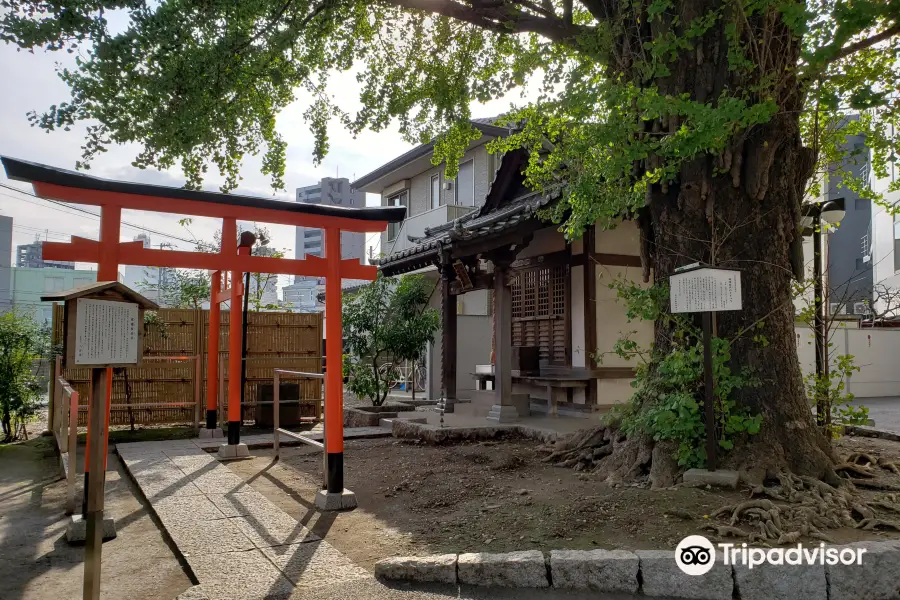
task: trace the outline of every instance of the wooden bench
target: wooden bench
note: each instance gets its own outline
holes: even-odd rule
[[[573,376],[569,375],[535,375],[521,376],[517,370],[512,372],[513,384],[519,383],[546,388],[551,416],[558,416],[558,402],[570,402],[570,391],[577,389],[587,389],[589,377],[584,375]],[[495,377],[493,373],[472,373],[476,391],[488,391],[487,382],[491,384],[490,389],[494,389]]]
[[[588,378],[575,378],[570,376],[552,375],[545,376],[533,376],[516,378],[516,382],[547,388],[548,401],[550,408],[550,416],[558,416],[558,402],[570,402],[570,392],[576,389],[586,389],[588,386]]]

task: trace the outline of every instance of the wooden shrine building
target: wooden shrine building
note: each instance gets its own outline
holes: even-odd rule
[[[568,242],[557,226],[540,218],[537,213],[552,206],[562,196],[559,188],[542,194],[525,188],[522,174],[527,156],[524,151],[515,151],[505,154],[482,207],[448,224],[426,230],[423,238],[410,238],[411,247],[379,259],[379,271],[388,276],[420,271],[436,266],[440,274],[442,325],[440,371],[442,395],[450,402],[470,400],[457,397],[457,296],[486,288],[492,291],[493,365],[478,366],[471,376],[485,382],[472,393],[472,409],[496,421],[510,421],[533,411],[562,411],[585,417],[631,397],[634,364],[607,353],[599,364],[597,354],[611,352],[616,341],[625,332],[646,348],[653,340],[653,323],[626,321],[625,307],[616,300],[616,292],[608,286],[616,277],[641,282],[640,234],[635,221],[623,220],[613,228],[590,227],[581,240]]]

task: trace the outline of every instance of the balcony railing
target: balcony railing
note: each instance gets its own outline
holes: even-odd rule
[[[474,211],[477,207],[448,204],[417,214],[406,219],[393,230],[389,229],[389,237],[396,232],[395,236],[387,241],[384,254],[389,255],[406,249],[415,246],[417,242],[410,242],[407,236],[424,237],[426,229],[435,227],[452,221]]]

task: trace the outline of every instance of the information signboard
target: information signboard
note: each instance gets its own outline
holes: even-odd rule
[[[670,303],[672,313],[707,312],[739,310],[742,308],[740,271],[736,271],[706,267],[700,267],[670,275]]]
[[[79,366],[121,364],[137,364],[141,321],[139,315],[139,305],[134,303],[78,298],[76,312],[75,364]]]

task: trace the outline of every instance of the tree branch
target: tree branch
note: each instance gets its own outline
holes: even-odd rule
[[[599,21],[609,20],[610,16],[610,11],[603,0],[581,0],[582,3],[595,19]]]
[[[293,2],[293,0],[287,0],[276,13],[267,25],[248,40],[235,49],[235,52],[238,53],[249,46],[254,42],[259,39],[265,34],[271,31],[274,26],[279,22]],[[298,27],[303,28],[314,18],[318,15],[328,6],[329,2],[326,0],[317,5],[312,12],[303,18]]]
[[[900,22],[898,24],[864,40],[861,40],[843,47],[834,55],[827,60],[822,66],[823,67],[857,52],[868,48],[895,35],[900,34]]]
[[[567,24],[560,18],[553,16],[540,17],[529,13],[522,12],[518,4],[525,5],[525,2],[512,3],[508,2],[473,2],[471,7],[454,0],[385,0],[388,4],[402,8],[437,14],[465,22],[497,32],[510,34],[529,32],[537,33],[557,42],[570,41],[579,34],[590,32],[593,28]],[[529,2],[529,8],[533,8],[533,3]]]

